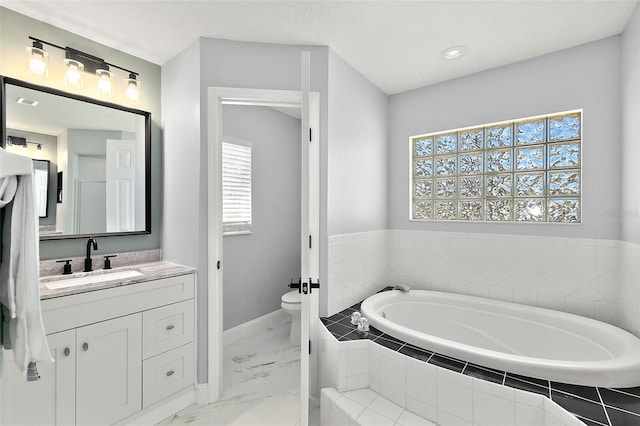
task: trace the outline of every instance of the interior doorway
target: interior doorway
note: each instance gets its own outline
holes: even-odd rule
[[[208,280],[209,284],[208,301],[208,349],[209,357],[208,368],[209,402],[217,401],[221,397],[224,385],[223,351],[224,295],[224,280],[223,273],[224,257],[222,217],[222,190],[221,185],[222,143],[224,139],[223,106],[231,105],[258,106],[276,108],[301,108],[306,98],[301,91],[291,91],[233,88],[210,88],[208,96],[209,105],[208,198],[209,225],[208,230]],[[301,180],[301,204],[303,222],[308,228],[302,227],[301,247],[306,247],[307,236],[315,236],[318,242],[319,228],[319,93],[310,93],[308,97],[309,103],[307,125],[304,118],[302,127],[308,126],[311,132],[301,131],[301,145],[306,152],[299,164],[305,178]],[[301,398],[316,386],[317,354],[312,354],[307,363],[302,363],[302,368],[307,369],[307,382],[302,381]],[[308,335],[313,347],[317,347],[317,321],[308,322],[308,317],[317,318],[317,291],[315,291],[315,302],[307,303],[307,325],[311,328]],[[319,245],[315,244],[308,251],[310,262],[309,276],[319,277]],[[312,139],[303,142],[302,135]]]

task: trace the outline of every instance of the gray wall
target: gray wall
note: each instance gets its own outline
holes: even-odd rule
[[[384,229],[388,227],[387,208],[388,175],[387,160],[387,131],[388,97],[332,51],[329,53],[329,100],[328,117],[329,121],[328,200],[327,205],[328,235],[335,235]]]
[[[640,47],[640,7],[636,6],[635,11],[622,36],[622,64],[621,68],[622,84],[623,143],[623,160],[622,205],[619,213],[622,219],[622,240],[640,244],[640,189],[638,184],[640,180]]]
[[[31,77],[26,72],[25,47],[28,43],[28,36],[39,37],[61,46],[69,46],[102,58],[111,63],[139,72],[142,89],[140,101],[134,104],[126,100],[122,91],[116,93],[110,102],[151,112],[152,122],[151,174],[152,190],[152,231],[151,235],[117,236],[99,239],[100,251],[112,253],[160,248],[162,207],[162,146],[160,126],[160,100],[161,70],[159,66],[40,21],[35,20],[5,8],[0,8],[0,74],[65,91],[63,79],[63,66],[57,55],[64,55],[59,51],[50,51],[49,75],[46,79]],[[44,260],[82,256],[86,248],[85,241],[69,239],[42,241],[40,245],[40,258]],[[86,83],[83,88],[77,89],[78,94],[89,97],[96,97],[95,87]],[[117,73],[119,79],[127,76]]]
[[[301,121],[269,108],[225,105],[223,109],[223,135],[252,142],[252,233],[248,235],[232,235],[223,237],[224,261],[223,277],[224,283],[224,330],[229,329],[279,309],[282,295],[291,290],[287,286],[291,279],[300,277],[301,156],[300,137]]]
[[[198,267],[198,337],[199,341],[197,375],[198,382],[203,383],[207,381],[207,320],[207,276],[208,270],[207,231],[208,214],[207,207],[207,92],[209,87],[237,87],[266,89],[301,90],[301,51],[311,51],[311,90],[319,92],[321,109],[320,115],[321,173],[325,180],[321,184],[321,207],[326,205],[327,137],[327,65],[328,47],[291,46],[201,38],[185,51],[163,65],[163,116],[166,121],[165,136],[166,153],[165,162],[167,183],[177,175],[185,177],[178,187],[165,191],[165,214],[167,218],[164,223],[163,255],[166,260]],[[327,241],[326,236],[326,208],[322,207],[320,221],[320,250],[321,264],[326,264]],[[185,185],[192,189],[193,194],[184,195]]]
[[[612,37],[603,40],[401,94],[391,96],[389,147],[389,205],[390,227],[394,229],[412,229],[467,232],[502,233],[590,238],[616,239],[620,237],[620,218],[610,213],[619,208],[621,202],[620,179],[621,144],[620,63],[620,37]],[[584,186],[582,215],[583,223],[579,225],[548,224],[544,225],[483,223],[409,222],[409,137],[418,134],[569,110],[583,108],[583,178]]]

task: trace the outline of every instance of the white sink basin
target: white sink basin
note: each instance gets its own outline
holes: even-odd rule
[[[125,271],[109,272],[100,274],[83,276],[72,278],[53,281],[44,283],[45,286],[49,289],[57,289],[89,284],[104,282],[113,280],[130,278],[145,275],[137,270],[123,270]]]

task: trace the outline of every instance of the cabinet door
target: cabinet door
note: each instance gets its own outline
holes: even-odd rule
[[[5,355],[2,376],[2,406],[0,424],[5,425],[75,425],[75,329],[63,332],[51,334],[47,336],[51,354],[56,363],[51,364],[37,364],[37,368],[41,377],[40,381],[28,382],[15,364],[11,351],[5,351]]]
[[[141,409],[141,375],[142,357],[141,338],[142,316],[138,313],[78,328],[76,335],[77,351],[76,370],[77,374],[76,385],[76,424],[83,425],[111,424],[125,418]]]

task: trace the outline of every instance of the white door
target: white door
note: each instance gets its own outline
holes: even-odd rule
[[[112,424],[136,412],[141,409],[142,343],[142,314],[134,314],[82,327],[77,329],[76,342],[77,351],[76,416],[76,425],[95,425]]]
[[[29,383],[19,370],[14,361],[12,351],[5,351],[2,375],[2,391],[0,424],[16,426],[23,425],[75,425],[75,361],[76,357],[75,342],[75,329],[48,335],[47,339],[51,354],[54,359],[55,363],[51,364],[38,363],[37,368],[42,379]]]
[[[130,140],[107,140],[106,149],[106,201],[107,221],[106,228],[107,232],[122,232],[133,231],[135,227],[135,218],[136,152],[136,141]]]
[[[75,233],[84,234],[99,232],[104,232],[106,221],[105,186],[105,167],[106,163],[104,155],[80,154],[76,154],[74,159],[75,169],[75,177],[73,185],[73,228]]]
[[[310,151],[309,147],[312,135],[310,123],[310,52],[302,52],[302,68],[301,137],[302,190],[301,199],[301,289],[301,369],[300,392],[300,425],[305,426],[309,424],[310,356],[311,349],[310,328],[311,296],[318,275],[312,276],[311,257],[311,250],[313,246],[313,236],[310,202],[312,189],[311,184],[312,180],[310,164]]]

